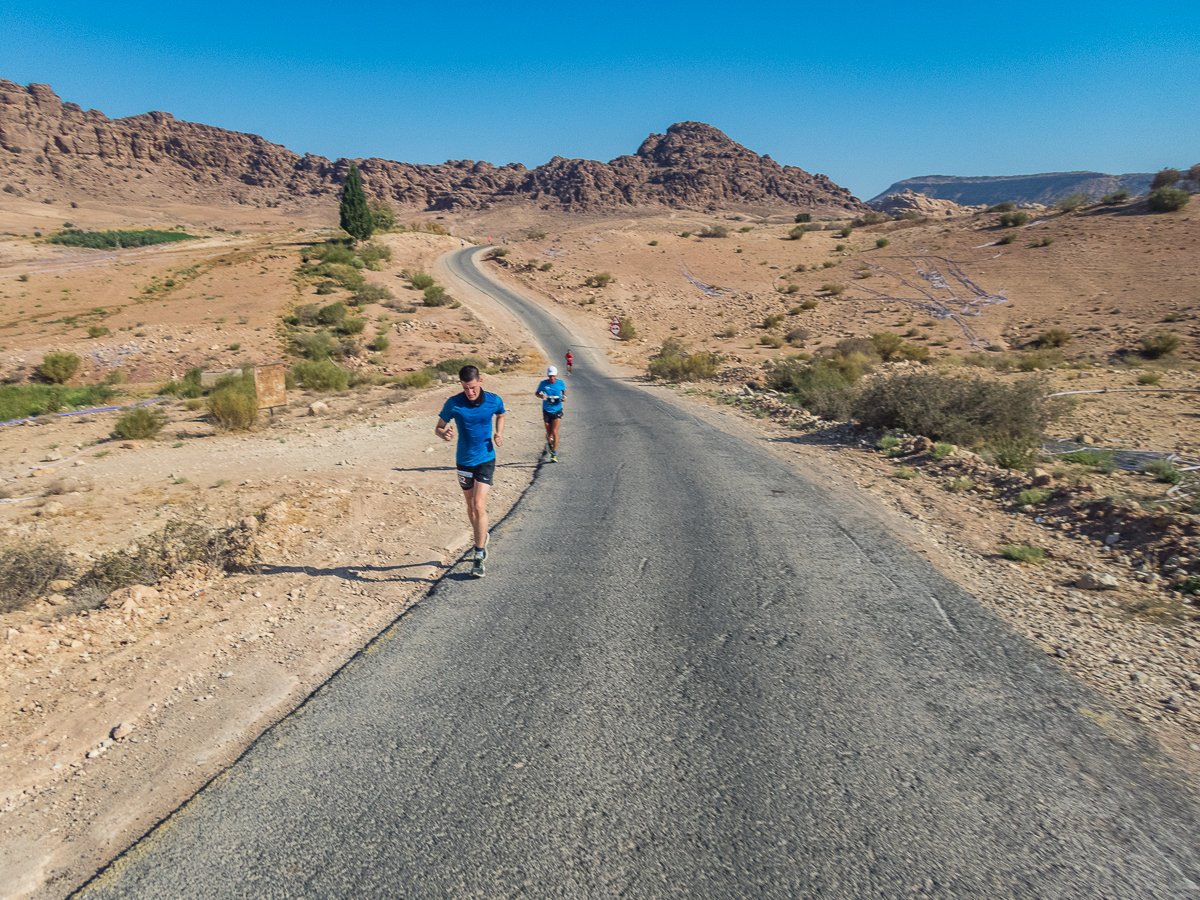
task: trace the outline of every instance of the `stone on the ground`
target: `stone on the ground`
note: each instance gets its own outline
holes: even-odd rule
[[[1077,581],[1076,587],[1085,590],[1109,590],[1119,588],[1119,582],[1117,578],[1111,574],[1099,572],[1088,572]]]
[[[307,415],[314,417],[324,415],[329,412],[329,406],[322,401],[318,400],[309,405]]]
[[[116,740],[120,740],[131,734],[134,729],[134,725],[131,723],[120,723],[112,729],[111,734],[112,739]]]

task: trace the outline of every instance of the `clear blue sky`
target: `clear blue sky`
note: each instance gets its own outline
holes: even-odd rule
[[[462,158],[537,166],[555,155],[606,160],[635,151],[644,137],[685,119],[709,123],[752,150],[831,178],[866,200],[897,180],[920,175],[1001,175],[1056,171],[1146,172],[1200,163],[1200,15],[1194,2],[1137,3],[1009,0],[1005,2],[826,2],[494,3],[362,2],[355,4],[244,2],[174,3],[10,0],[0,12],[0,76],[19,83],[46,82],[63,98],[115,118],[161,109],[183,119],[260,135],[297,152],[430,163]]]

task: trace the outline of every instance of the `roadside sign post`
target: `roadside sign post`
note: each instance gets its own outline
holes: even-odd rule
[[[619,336],[620,330],[621,330],[619,318],[615,316],[611,319],[609,330],[615,336]]]

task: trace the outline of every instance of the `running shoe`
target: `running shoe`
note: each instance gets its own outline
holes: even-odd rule
[[[555,463],[558,462],[558,457],[557,452],[551,451],[550,457],[550,461]]]
[[[475,578],[481,578],[485,577],[485,557],[481,556],[474,557],[471,573],[471,576]]]

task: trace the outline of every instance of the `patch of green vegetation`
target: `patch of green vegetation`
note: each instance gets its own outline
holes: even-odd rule
[[[1040,488],[1028,488],[1017,493],[1016,501],[1018,506],[1029,506],[1038,505],[1045,502],[1052,496],[1052,492],[1048,490]]]
[[[72,409],[85,409],[108,404],[114,395],[113,389],[107,384],[100,384],[72,387],[57,385],[32,384],[28,385],[0,385],[0,421],[25,418]]]
[[[1031,564],[1043,562],[1045,555],[1044,549],[1035,546],[1010,544],[1000,548],[1001,557],[1013,561]]]
[[[73,228],[64,230],[48,238],[47,242],[61,245],[106,250],[139,247],[191,239],[195,240],[196,236],[176,231],[161,231],[157,229],[89,231]]]

